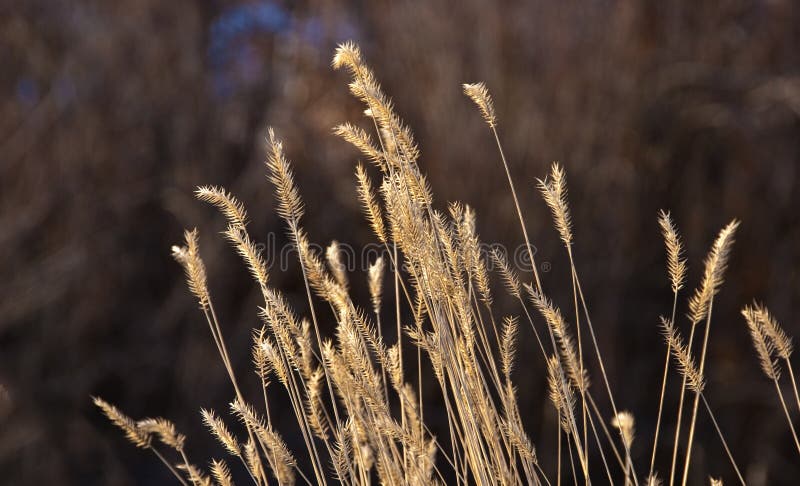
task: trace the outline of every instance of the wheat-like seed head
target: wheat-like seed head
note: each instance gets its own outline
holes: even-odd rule
[[[334,134],[340,137],[354,146],[385,174],[389,173],[389,166],[386,158],[380,149],[375,146],[370,135],[364,130],[349,123],[344,123],[334,128]]]
[[[348,286],[348,281],[346,271],[347,270],[345,265],[342,261],[340,248],[338,242],[333,240],[326,250],[326,259],[331,272],[339,285],[341,287],[346,290]]]
[[[212,486],[212,482],[200,469],[195,466],[191,464],[178,464],[176,468],[185,472],[186,476],[190,483],[194,486]]]
[[[333,305],[335,309],[340,310],[350,305],[350,300],[348,295],[346,289],[330,276],[320,258],[312,248],[305,231],[294,223],[290,223],[290,230],[294,236],[299,256],[304,268],[306,276],[310,285],[315,291],[317,295]]]
[[[506,288],[510,295],[519,299],[521,299],[520,286],[519,278],[515,270],[510,266],[505,253],[501,250],[497,248],[492,248],[491,254],[493,260],[497,266],[505,284]]]
[[[712,478],[714,477],[709,477],[709,485],[712,486],[723,486],[723,482],[722,479]]]
[[[688,347],[684,342],[678,331],[670,320],[661,316],[662,333],[671,350],[674,357],[678,363],[680,371],[686,379],[688,387],[697,393],[702,393],[705,385],[704,378],[702,374],[697,367]]]
[[[761,324],[763,332],[774,346],[777,353],[780,357],[788,361],[793,351],[793,347],[791,339],[785,332],[778,322],[771,314],[767,308],[758,304],[754,304],[753,312]]]
[[[481,252],[480,241],[476,233],[476,218],[475,211],[469,206],[462,206],[458,204],[451,204],[451,210],[459,242],[460,255],[469,274],[474,281],[482,301],[487,307],[491,307],[493,301],[486,262]]]
[[[231,411],[249,428],[254,431],[259,441],[268,451],[267,457],[270,466],[281,484],[294,484],[295,477],[293,467],[296,466],[296,461],[286,445],[277,433],[265,424],[262,418],[258,415],[253,407],[236,399],[230,405]],[[257,448],[253,447],[253,452],[250,451],[251,444],[256,445],[249,441],[245,446],[245,452],[247,463],[253,467],[258,456]]]
[[[560,424],[565,433],[570,434],[571,430],[570,418],[573,413],[575,405],[575,399],[570,388],[564,385],[565,382],[562,370],[557,356],[553,355],[548,358],[547,365],[548,373],[549,397],[557,412]]]
[[[349,69],[354,69],[363,64],[361,53],[359,47],[351,41],[349,41],[338,45],[332,62],[333,69],[339,69],[342,67],[346,67]]]
[[[277,377],[279,382],[287,388],[289,385],[289,377],[290,369],[278,350],[277,345],[271,338],[265,338],[259,344],[264,355],[264,356]]]
[[[293,326],[290,322],[286,315],[282,314],[275,305],[268,301],[268,305],[260,309],[259,316],[262,320],[273,332],[277,341],[278,348],[271,345],[269,338],[262,341],[262,351],[282,383],[284,370],[283,360],[282,356],[285,356],[290,366],[303,370],[303,363],[297,340],[294,338],[298,333],[293,330]],[[280,351],[277,355],[276,350]]]
[[[328,421],[325,417],[322,402],[322,387],[324,382],[325,374],[323,368],[316,368],[309,378],[306,384],[307,393],[308,397],[306,406],[309,425],[316,436],[327,442],[329,435]]]
[[[258,478],[265,477],[263,466],[258,451],[257,446],[254,440],[251,437],[243,446],[245,462],[251,474],[254,478]]]
[[[266,163],[269,173],[269,180],[275,187],[275,193],[278,205],[277,210],[278,214],[288,222],[298,223],[304,213],[304,205],[298,189],[294,181],[294,175],[290,165],[285,156],[282,143],[275,135],[274,131],[270,128],[268,132],[268,147],[269,153]]]
[[[216,206],[223,214],[231,225],[243,231],[248,221],[247,213],[242,203],[231,194],[221,187],[211,186],[199,186],[195,191],[195,196],[200,200]]]
[[[197,298],[202,309],[206,310],[209,306],[210,296],[207,285],[207,280],[205,266],[199,254],[198,239],[198,233],[197,229],[184,231],[185,246],[181,247],[177,246],[172,246],[172,253],[173,257],[184,269],[190,290]]]
[[[262,289],[268,285],[268,274],[266,262],[264,261],[261,250],[257,246],[250,238],[248,234],[242,227],[230,225],[224,234],[233,243],[236,250],[244,260],[251,274]]]
[[[368,285],[373,309],[376,314],[380,313],[382,295],[383,279],[385,268],[385,259],[381,256],[376,259],[374,263],[369,266],[368,271]]]
[[[667,265],[673,292],[677,293],[684,285],[687,269],[686,259],[683,256],[684,249],[682,240],[671,218],[670,212],[660,211],[658,220],[661,228],[668,256]]]
[[[348,418],[344,424],[340,424],[333,433],[335,439],[332,450],[332,461],[334,469],[342,484],[346,483],[345,478],[349,478],[349,472],[351,468],[350,463],[350,458],[352,455],[352,443],[350,439],[350,435],[346,432],[352,419]]]
[[[357,189],[358,197],[363,207],[363,209],[371,226],[378,239],[383,243],[387,242],[386,229],[381,209],[373,191],[371,182],[363,166],[359,164],[356,169],[357,181],[358,182]]]
[[[151,444],[151,434],[139,427],[135,421],[126,415],[114,406],[97,397],[93,397],[93,401],[96,406],[100,408],[110,421],[122,430],[128,440],[138,447],[143,448],[148,448]]]
[[[619,430],[620,430],[623,440],[627,449],[631,449],[630,448],[634,439],[635,429],[634,427],[635,423],[633,415],[627,411],[620,411],[611,419],[611,425]]]
[[[501,341],[501,363],[503,372],[508,380],[512,370],[516,352],[516,342],[518,331],[518,318],[515,316],[506,316],[503,321],[503,327]]]
[[[775,351],[775,347],[772,341],[767,339],[765,335],[766,333],[763,323],[756,309],[747,305],[741,312],[745,319],[753,342],[754,347],[757,353],[761,367],[766,376],[771,379],[776,380],[780,379],[780,368],[777,362],[772,356]]]
[[[224,460],[218,460],[214,459],[211,463],[211,471],[212,475],[219,486],[235,486],[228,466]]]
[[[573,339],[568,330],[568,326],[562,315],[560,310],[543,294],[528,284],[525,284],[525,288],[529,294],[534,305],[544,317],[550,328],[558,341],[563,363],[565,367],[571,383],[578,391],[586,391],[590,385],[587,371],[580,366],[580,360]]]
[[[241,449],[238,441],[228,429],[224,422],[221,418],[217,417],[213,410],[207,409],[201,409],[201,413],[204,424],[208,427],[214,437],[219,441],[229,454],[237,457],[241,457]]]
[[[270,385],[270,378],[269,376],[272,371],[271,364],[262,345],[266,334],[266,328],[262,326],[259,330],[254,330],[253,337],[253,344],[251,350],[252,359],[256,374],[260,378],[262,385],[265,389]]]
[[[491,128],[495,128],[497,125],[497,121],[492,98],[488,90],[483,82],[469,84],[469,83],[462,84],[464,92],[479,108],[484,119]]]
[[[571,224],[571,217],[567,197],[566,177],[563,168],[556,162],[551,167],[550,179],[537,179],[538,186],[553,216],[555,225],[565,245],[570,246],[573,238]]]
[[[739,225],[739,221],[733,220],[721,230],[706,258],[703,278],[700,286],[690,300],[690,319],[695,325],[707,317],[708,311],[712,300],[721,286],[728,261],[731,248],[734,241],[734,234]]]
[[[527,434],[522,427],[522,424],[516,420],[502,420],[501,425],[510,442],[524,460],[533,463],[538,461],[535,448]],[[515,480],[514,476],[510,476],[501,480],[500,484],[513,484]]]
[[[171,421],[161,418],[148,418],[139,421],[136,425],[143,431],[149,434],[157,435],[162,443],[178,451],[182,451],[183,449],[186,437],[182,434],[178,432],[175,426]]]

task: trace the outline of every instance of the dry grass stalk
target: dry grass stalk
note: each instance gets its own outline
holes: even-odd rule
[[[791,344],[789,339],[780,328],[777,322],[772,319],[767,310],[755,304],[754,308],[747,305],[741,312],[745,319],[763,372],[773,382],[798,452],[800,454],[800,443],[790,415],[779,383],[780,377],[780,368],[776,354],[780,357],[791,355]],[[790,361],[786,358],[787,364],[791,366]],[[783,349],[779,350],[779,343]]]
[[[684,284],[687,270],[687,264],[685,258],[683,258],[684,248],[682,240],[674,223],[669,213],[662,210],[659,214],[658,221],[662,232],[667,254],[667,268],[673,292],[673,300],[672,311],[669,322],[675,321],[677,307],[678,295]],[[649,478],[654,477],[654,469],[660,429],[663,412],[664,399],[666,392],[666,386],[669,369],[670,356],[672,348],[669,340],[665,357],[664,367],[657,418],[650,463]]]
[[[722,229],[716,239],[706,259],[703,279],[700,287],[691,299],[689,304],[693,329],[702,319],[706,319],[702,349],[700,356],[699,372],[703,374],[707,349],[709,339],[713,300],[723,282],[724,273],[726,269],[735,232],[739,224],[735,219]],[[683,486],[687,483],[698,408],[701,394],[701,390],[695,390],[695,396],[689,432],[682,482]],[[689,349],[693,343],[690,337]]]

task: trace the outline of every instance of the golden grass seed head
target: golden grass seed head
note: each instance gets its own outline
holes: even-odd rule
[[[563,168],[556,162],[551,165],[550,178],[541,179],[537,179],[538,186],[546,203],[550,209],[554,220],[554,223],[560,235],[561,239],[568,248],[571,244],[573,239],[572,230],[571,217],[567,197],[566,177]]]
[[[624,442],[627,449],[631,449],[630,448],[634,439],[635,430],[634,426],[635,426],[634,416],[628,411],[620,411],[611,419],[611,425],[620,431]]]
[[[137,423],[114,406],[98,397],[93,397],[93,402],[106,416],[111,422],[122,430],[129,441],[139,448],[148,448],[151,444],[151,434],[137,425]]]
[[[746,321],[753,344],[759,359],[760,366],[767,377],[777,381],[780,377],[780,368],[777,362],[772,356],[775,351],[775,347],[772,341],[767,339],[763,323],[755,307],[746,306],[741,312]]]
[[[760,322],[764,333],[774,346],[777,353],[780,357],[788,361],[793,351],[793,347],[791,339],[785,332],[778,322],[768,310],[765,306],[754,304],[754,314]]]
[[[677,293],[683,286],[685,281],[687,269],[686,259],[683,257],[684,249],[683,243],[669,212],[660,210],[658,220],[665,243],[668,258],[667,263],[668,272],[670,277],[673,292]]]
[[[346,290],[348,286],[347,269],[345,265],[342,261],[341,252],[339,244],[335,239],[326,249],[326,253],[325,253],[328,266],[339,286]]]
[[[198,186],[195,192],[195,196],[200,200],[216,206],[226,218],[230,225],[243,231],[248,221],[247,213],[242,203],[230,193],[221,187],[213,186]]]
[[[199,254],[198,235],[197,229],[184,231],[185,246],[181,247],[177,246],[172,246],[172,253],[173,257],[184,269],[189,289],[195,295],[198,300],[200,307],[204,310],[208,309],[210,301],[210,294],[207,285],[207,280],[205,266]]]
[[[485,121],[491,128],[495,128],[497,125],[497,121],[492,98],[488,90],[483,82],[479,82],[477,83],[466,83],[462,85],[465,94],[478,106]]]
[[[685,344],[680,334],[671,321],[661,316],[661,321],[662,333],[675,359],[678,363],[679,369],[686,379],[687,386],[697,393],[702,393],[705,386],[704,377],[696,365],[689,349]]]
[[[201,409],[201,413],[204,424],[208,427],[212,434],[223,446],[229,454],[237,457],[241,457],[241,449],[238,441],[232,433],[228,429],[223,420],[217,416],[213,410],[207,409]]]
[[[217,460],[215,459],[211,461],[211,471],[212,475],[219,486],[235,486],[228,466],[224,460]]]
[[[136,426],[147,433],[156,435],[162,443],[178,451],[183,450],[186,437],[182,434],[178,432],[174,424],[170,421],[163,418],[147,418],[137,422]]]
[[[707,317],[712,299],[718,292],[723,282],[731,248],[733,244],[735,232],[739,225],[739,221],[733,220],[721,230],[714,242],[706,258],[703,278],[700,286],[690,300],[690,319],[695,325]]]

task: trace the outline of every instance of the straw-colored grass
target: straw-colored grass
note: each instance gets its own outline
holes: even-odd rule
[[[704,377],[714,300],[721,287],[738,222],[724,226],[707,256],[701,284],[689,300],[689,341],[683,339],[676,314],[687,271],[683,242],[668,212],[658,216],[666,247],[667,273],[674,298],[670,318],[662,318],[666,357],[654,438],[634,436],[634,414],[618,408],[596,335],[603,329],[593,326],[572,249],[577,242],[570,216],[565,170],[558,164],[538,184],[570,263],[574,324],[569,323],[540,281],[524,216],[498,134],[499,120],[487,87],[481,83],[463,85],[466,95],[476,103],[496,143],[534,271],[530,282],[496,249],[491,256],[508,293],[518,302],[520,316],[495,317],[488,264],[475,231],[476,214],[467,206],[451,204],[446,213],[436,208],[428,182],[417,164],[419,151],[410,129],[402,123],[355,44],[338,47],[332,65],[351,74],[350,91],[366,108],[368,130],[344,123],[334,132],[359,150],[381,179],[375,184],[365,166],[356,167],[356,194],[377,240],[387,250],[365,272],[371,301],[363,304],[351,300],[347,271],[335,241],[322,256],[315,253],[303,224],[304,204],[280,140],[271,129],[267,141],[267,172],[278,202],[277,210],[297,251],[308,304],[308,317],[299,316],[269,280],[269,268],[247,229],[248,217],[243,205],[224,189],[206,185],[197,189],[196,197],[217,207],[229,225],[224,234],[245,263],[262,294],[261,326],[253,332],[252,359],[264,396],[243,397],[208,287],[196,230],[186,231],[184,245],[173,247],[173,255],[185,270],[188,286],[198,302],[232,386],[229,421],[238,421],[245,435],[235,434],[217,411],[201,410],[202,419],[230,459],[210,461],[207,473],[191,462],[184,452],[185,437],[165,418],[134,420],[98,397],[94,401],[135,446],[152,451],[182,484],[233,484],[232,471],[241,467],[253,484],[412,484],[554,484],[591,482],[589,458],[600,456],[603,464],[593,466],[612,483],[660,485],[659,476],[687,484],[701,401],[714,426],[737,478],[745,482],[703,392],[708,385]],[[513,383],[517,336],[529,328],[535,337],[558,420],[557,436],[535,445],[525,430]],[[795,443],[800,447],[780,384],[782,365],[787,371],[797,406],[800,402],[791,362],[792,341],[765,308],[757,305],[743,310],[763,371],[774,384]],[[421,367],[422,356],[428,360],[443,400],[450,436],[434,437],[424,422],[422,388],[405,380],[408,366]],[[276,392],[294,414],[305,449],[291,452],[271,422],[270,405]],[[672,355],[682,384],[673,441],[658,436],[664,414],[664,398]],[[385,342],[380,310],[388,305],[394,312],[400,342]],[[661,473],[653,469],[659,445],[672,452],[672,469]],[[557,448],[557,464],[540,464],[535,447]],[[632,447],[652,447],[649,466],[635,464]],[[335,334],[322,335],[320,321],[335,320]],[[592,385],[587,363],[596,363],[600,373]],[[413,314],[413,323],[400,323],[401,310]],[[401,342],[404,337],[417,349],[413,359],[405,355],[412,347]],[[602,413],[595,398],[608,408]]]

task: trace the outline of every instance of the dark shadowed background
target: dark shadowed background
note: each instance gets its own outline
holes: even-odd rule
[[[566,167],[574,216],[576,260],[619,405],[635,413],[639,440],[633,448],[640,471],[647,468],[665,349],[657,332],[658,315],[670,312],[671,296],[655,214],[669,208],[685,237],[690,261],[689,290],[697,286],[705,253],[718,230],[734,216],[742,221],[726,283],[715,305],[706,393],[751,484],[796,484],[800,467],[773,389],[759,369],[739,309],[755,297],[767,304],[791,334],[800,335],[796,317],[800,307],[800,6],[791,0],[671,1],[365,1],[333,2],[142,0],[96,1],[2,0],[0,8],[0,382],[7,392],[0,407],[0,476],[6,484],[172,484],[169,475],[152,456],[134,448],[91,406],[90,395],[101,395],[135,417],[160,415],[174,420],[189,437],[188,453],[198,465],[224,455],[201,426],[199,407],[223,410],[232,393],[204,322],[168,250],[188,227],[199,227],[213,294],[239,375],[251,377],[248,349],[259,297],[241,263],[219,236],[224,222],[212,209],[192,199],[198,184],[224,184],[248,205],[255,239],[282,234],[262,162],[267,125],[283,137],[307,206],[306,226],[312,239],[325,246],[332,239],[358,247],[373,241],[357,205],[353,173],[358,154],[330,130],[345,120],[364,124],[360,106],[347,94],[347,77],[329,68],[336,43],[355,39],[403,116],[415,131],[439,207],[456,199],[476,207],[479,232],[487,242],[516,245],[521,237],[496,149],[475,107],[461,94],[460,83],[484,80],[494,95],[502,138],[522,200],[546,286],[554,299],[569,310],[571,286],[564,253],[533,183],[557,159]],[[554,437],[542,363],[529,330],[523,326],[520,364],[515,375],[524,419],[545,465],[552,463]],[[707,417],[701,413],[693,482],[710,474],[735,479]],[[286,291],[302,314],[307,311],[295,268],[271,273],[272,283]],[[438,431],[437,393],[430,387],[426,417]],[[517,312],[497,283],[496,313]],[[673,417],[679,384],[672,379],[667,405]],[[359,272],[350,274],[362,303],[367,303]],[[286,439],[302,456],[299,440],[287,426]],[[668,469],[665,452],[657,469]]]

